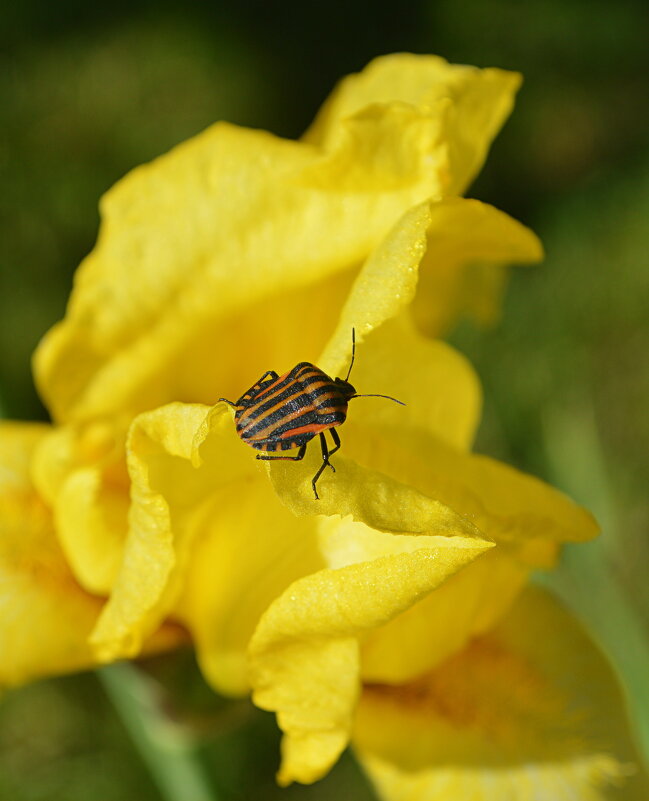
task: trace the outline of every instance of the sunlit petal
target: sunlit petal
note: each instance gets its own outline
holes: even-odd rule
[[[212,462],[196,469],[191,462],[194,437],[209,409],[199,405],[173,404],[136,417],[129,434],[127,454],[131,486],[131,506],[129,514],[129,528],[123,556],[113,590],[94,631],[91,640],[100,659],[107,661],[118,657],[135,655],[139,652],[143,638],[156,628],[172,608],[183,586],[190,552],[204,504],[209,500],[210,491],[228,479],[228,469],[237,470],[237,449],[231,450],[232,437],[223,436],[222,460],[215,466]],[[221,429],[230,423],[229,415],[223,414]]]
[[[356,720],[354,743],[359,756],[384,801],[455,801],[460,798],[474,801],[547,799],[596,801],[645,798],[649,784],[632,745],[620,690],[609,666],[573,618],[540,589],[527,589],[500,624],[435,670],[401,686],[369,685],[364,690]]]
[[[295,582],[272,604],[262,618],[250,646],[251,672],[255,704],[275,711],[284,734],[282,767],[278,779],[283,785],[292,781],[313,782],[329,769],[347,743],[360,682],[359,638],[367,631],[386,622],[424,597],[450,576],[489,548],[491,544],[480,539],[459,535],[453,538],[436,536],[394,536],[372,532],[375,543],[373,558],[336,569],[322,570]]]
[[[221,351],[225,324],[260,303],[276,312],[277,326],[283,320],[273,299],[287,291],[328,281],[360,264],[403,213],[435,191],[438,174],[427,158],[439,139],[438,119],[394,119],[392,112],[376,110],[359,125],[359,137],[335,152],[324,152],[310,144],[282,140],[265,133],[218,124],[120,181],[102,200],[102,223],[97,246],[81,267],[65,320],[49,332],[36,354],[36,374],[41,390],[58,418],[82,418],[123,411],[137,411],[188,395],[179,380],[187,372],[167,369],[171,363],[191,363],[196,373],[207,369],[193,345],[208,339]],[[237,348],[217,373],[226,392],[234,375],[242,376]],[[252,363],[250,368],[261,373],[268,365]],[[339,180],[349,172],[355,179]]]
[[[437,157],[446,161],[445,169],[440,171],[445,179],[443,187],[446,193],[462,193],[481,167],[490,144],[511,111],[515,93],[521,82],[520,74],[496,69],[479,69],[470,66],[450,64],[440,57],[402,53],[376,58],[360,73],[344,78],[323,106],[314,123],[305,136],[307,140],[333,149],[346,134],[346,126],[362,109],[373,106],[403,105],[423,115],[441,107],[446,110],[446,152],[441,151]]]
[[[0,610],[0,638],[3,656],[0,665],[0,686],[7,686],[48,674],[77,670],[92,665],[94,660],[86,640],[100,610],[100,601],[84,592],[73,578],[55,536],[50,511],[38,495],[30,479],[30,464],[35,448],[48,435],[49,427],[44,425],[2,422],[0,426]]]
[[[505,265],[537,263],[543,258],[543,248],[537,236],[528,228],[492,206],[473,200],[458,198],[448,198],[430,205],[430,222],[427,232],[427,246],[419,270],[419,283],[412,310],[413,316],[420,330],[431,336],[443,336],[455,321],[462,316],[469,316],[484,324],[493,323],[499,314],[501,297],[506,275]]]
[[[217,691],[230,695],[243,695],[250,690],[247,659],[248,644],[262,613],[295,579],[325,567],[316,533],[316,520],[297,519],[280,503],[262,472],[239,485],[228,483],[216,490],[204,511],[188,564],[183,592],[173,612],[191,630],[203,674]]]
[[[479,529],[499,543],[528,548],[539,540],[556,542],[585,541],[596,536],[599,530],[596,522],[588,512],[565,495],[539,479],[485,456],[461,452],[449,447],[423,430],[411,430],[386,424],[381,428],[368,428],[355,419],[345,430],[345,453],[359,463],[382,471],[435,498],[473,522]],[[542,564],[547,560],[540,549]]]

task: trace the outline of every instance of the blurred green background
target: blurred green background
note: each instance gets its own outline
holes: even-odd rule
[[[639,736],[649,754],[649,652],[645,635],[649,624],[649,521],[647,453],[649,449],[649,112],[647,104],[649,6],[645,2],[590,0],[355,2],[346,3],[149,1],[89,3],[78,0],[26,0],[0,10],[0,172],[0,412],[7,417],[30,419],[46,417],[30,381],[30,356],[40,336],[63,314],[75,267],[95,242],[98,197],[126,172],[221,118],[291,137],[301,134],[335,81],[380,54],[402,50],[438,53],[452,61],[520,70],[526,79],[516,108],[470,194],[498,206],[537,230],[547,249],[545,265],[513,272],[500,325],[486,332],[462,323],[451,340],[474,361],[485,386],[485,415],[477,447],[555,483],[594,510],[605,529],[599,542],[568,551],[560,571],[546,580],[576,610],[611,657],[626,687]],[[147,768],[147,739],[160,728],[154,714],[145,733],[114,708],[110,680],[86,674],[42,682],[9,694],[0,705],[0,799],[15,801],[160,801],[159,767]],[[345,759],[322,784],[279,791],[273,785],[278,735],[272,718],[242,704],[219,701],[201,682],[189,652],[147,665],[160,687],[183,684],[164,747],[197,761],[226,799],[369,799],[373,796],[351,759]]]

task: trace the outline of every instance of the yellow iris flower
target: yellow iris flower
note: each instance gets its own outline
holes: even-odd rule
[[[171,646],[189,632],[207,681],[225,695],[251,694],[259,707],[274,710],[284,734],[280,782],[311,782],[325,774],[351,740],[385,799],[600,798],[598,788],[625,775],[632,754],[612,677],[573,622],[538,592],[522,591],[532,568],[552,566],[561,542],[587,540],[597,533],[590,515],[544,483],[470,451],[480,412],[480,385],[468,361],[437,339],[460,314],[494,317],[505,264],[538,262],[543,252],[535,234],[492,206],[461,197],[512,106],[519,76],[498,70],[449,65],[440,58],[403,55],[380,58],[336,88],[300,142],[220,123],[123,179],[102,199],[99,242],[81,266],[65,319],[45,337],[35,356],[35,378],[56,423],[52,426],[4,423],[0,429],[0,564],[4,685]],[[342,433],[343,449],[334,459],[336,473],[322,476],[316,502],[309,485],[320,458],[315,446],[302,463],[260,463],[235,434],[231,411],[215,399],[240,396],[268,368],[284,372],[303,359],[344,377],[350,357],[352,327],[359,345],[352,379],[359,392],[388,393],[406,401],[406,408],[376,399],[354,400]],[[533,795],[536,785],[548,791],[565,786],[576,794]]]

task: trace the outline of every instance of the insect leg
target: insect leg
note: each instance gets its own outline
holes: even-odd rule
[[[321,432],[319,436],[320,436],[320,440],[323,459],[323,465],[328,465],[335,473],[335,467],[331,464],[329,460],[329,456],[336,450],[338,446],[332,450],[328,449],[324,432]]]
[[[279,376],[277,372],[272,370],[268,370],[270,371],[266,371],[256,383],[256,387],[261,384],[268,378],[272,380],[276,380]]]
[[[340,449],[341,445],[340,437],[334,428],[330,428],[329,432],[334,442],[335,446],[332,450],[329,450],[328,455],[330,456],[334,453]]]
[[[324,433],[320,433],[320,439],[323,461],[320,467],[312,480],[312,485],[314,492],[315,500],[319,499],[316,487],[317,482],[322,473],[327,465],[331,467],[335,473],[335,468],[329,462],[329,453]]]
[[[296,456],[281,456],[267,455],[257,454],[256,458],[259,460],[273,461],[278,460],[283,460],[298,461],[302,460],[305,454],[306,448],[308,443],[304,443],[300,448]]]
[[[225,398],[219,398],[216,403],[220,402],[224,402],[235,408],[237,407],[237,404]]]

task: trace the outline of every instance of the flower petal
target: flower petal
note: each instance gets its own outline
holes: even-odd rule
[[[538,480],[486,459],[484,472],[474,468],[485,458],[457,452],[442,446],[420,428],[408,429],[408,418],[401,427],[395,425],[369,426],[366,415],[359,424],[351,415],[343,433],[345,452],[357,460],[356,464],[376,468],[407,483],[411,491],[424,493],[429,502],[434,498],[496,540],[500,546],[449,580],[433,594],[408,611],[368,635],[363,649],[363,673],[370,679],[391,682],[406,680],[435,665],[464,646],[471,637],[490,627],[507,609],[523,586],[532,568],[547,568],[553,565],[560,541],[573,537],[594,536],[597,529],[589,515],[555,490]],[[353,550],[363,552],[365,547],[361,530],[350,521],[345,527],[340,524],[321,546],[330,566],[339,566]],[[425,360],[411,377],[411,394],[416,396],[419,373],[426,373],[427,365]],[[519,494],[528,498],[529,508],[517,507],[513,498]],[[340,469],[326,486],[328,502],[330,489],[335,492]],[[423,640],[433,643],[423,652],[417,645]],[[306,496],[304,503],[306,509],[315,503]],[[283,499],[287,499],[287,488],[283,488]],[[335,456],[337,470],[341,457]],[[396,406],[396,417],[402,409]],[[355,490],[346,490],[350,497]]]
[[[351,330],[355,328],[358,358],[354,365],[353,382],[362,392],[386,392],[404,401],[406,408],[380,402],[364,403],[364,419],[376,426],[391,420],[398,425],[427,428],[451,444],[463,449],[471,444],[478,421],[481,403],[481,392],[478,379],[468,361],[445,343],[428,341],[414,330],[406,310],[413,300],[417,289],[419,266],[428,246],[427,236],[431,223],[431,204],[427,202],[415,207],[403,216],[364,264],[350,291],[335,332],[318,363],[330,375],[345,375],[350,358]],[[413,375],[418,379],[413,393]],[[378,376],[381,382],[380,386],[375,385]]]
[[[364,402],[367,422],[379,425],[392,421],[394,425],[423,427],[456,448],[467,449],[473,440],[481,403],[479,382],[469,363],[445,344],[428,342],[414,331],[407,311],[413,300],[417,321],[429,334],[448,326],[465,308],[470,293],[478,294],[467,279],[467,272],[477,260],[485,268],[496,270],[509,260],[531,261],[541,257],[541,246],[531,231],[492,207],[472,200],[448,199],[441,202],[420,204],[405,214],[366,261],[351,288],[335,332],[318,363],[330,375],[344,375],[349,364],[352,327],[357,331],[358,359],[354,366],[353,383],[363,392],[386,392],[406,402],[406,410],[389,403]],[[377,376],[381,376],[381,387],[372,386]],[[486,304],[492,299],[483,295]]]
[[[430,669],[466,645],[470,638],[492,627],[518,595],[530,573],[530,565],[523,562],[518,552],[503,546],[492,549],[448,579],[432,593],[393,619],[367,633],[362,644],[362,675],[364,680],[397,683],[407,681]],[[383,544],[370,529],[347,518],[342,521],[330,518],[321,521],[319,538],[321,550],[329,567],[336,568],[384,555],[376,547]],[[557,547],[549,543],[545,553],[553,549]],[[425,649],[420,646],[422,642],[428,643]]]
[[[362,673],[364,681],[396,684],[411,680],[434,667],[464,647],[470,638],[489,629],[508,609],[523,588],[531,569],[521,564],[501,547],[496,547],[449,579],[433,593],[405,612],[369,634],[363,645],[362,656]]]
[[[53,509],[57,536],[74,575],[82,587],[93,594],[107,594],[112,588],[123,553],[123,546],[127,531],[127,513],[129,501],[129,485],[123,450],[125,433],[117,423],[98,421],[87,425],[70,425],[54,429],[42,439],[34,455],[32,473],[37,488]]]
[[[351,347],[351,329],[355,328],[359,346],[367,334],[401,313],[414,299],[418,281],[418,269],[427,247],[427,232],[431,221],[430,204],[426,202],[414,207],[402,216],[364,263],[349,292],[335,332],[318,362],[326,373],[333,376],[341,374],[349,363]]]
[[[412,492],[418,491],[436,499],[477,526],[479,530],[499,543],[524,549],[524,560],[534,567],[538,556],[542,567],[548,559],[542,542],[581,542],[594,538],[600,529],[589,512],[572,501],[562,493],[542,481],[486,456],[461,452],[449,447],[425,431],[385,425],[381,428],[367,427],[355,420],[346,428],[345,453],[359,464],[368,465],[406,483]]]
[[[364,690],[356,721],[354,744],[360,759],[384,801],[454,801],[461,798],[489,801],[496,798],[526,801],[531,798],[599,800],[614,798],[646,799],[649,785],[632,746],[622,697],[611,669],[578,624],[542,590],[529,587],[498,626],[435,670],[403,686],[370,685]],[[639,771],[619,793],[616,786],[632,773],[634,761]]]
[[[474,524],[445,505],[409,485],[387,475],[340,456],[336,457],[335,475],[323,474],[318,484],[319,498],[314,498],[311,480],[322,463],[322,455],[312,447],[300,464],[288,464],[284,461],[266,462],[272,483],[281,500],[296,516],[310,516],[317,514],[351,516],[355,521],[364,523],[377,531],[397,533],[438,534],[485,539]]]
[[[505,275],[504,265],[536,263],[543,258],[543,248],[537,236],[528,228],[492,206],[473,200],[458,198],[447,198],[430,206],[430,221],[427,233],[427,247],[420,266],[417,293],[413,307],[414,318],[419,328],[430,337],[444,335],[458,318],[469,314],[482,324],[492,323],[498,316]]]
[[[121,488],[105,483],[100,471],[92,468],[76,470],[65,482],[56,499],[54,510],[57,535],[76,579],[89,592],[106,595],[113,587],[123,555],[123,550],[128,524],[127,519],[129,504],[128,492]]]
[[[128,535],[125,543],[123,559],[112,593],[93,632],[91,641],[99,658],[104,661],[126,656],[133,656],[139,652],[143,638],[155,629],[172,608],[183,586],[190,550],[203,509],[213,490],[241,470],[241,453],[234,436],[223,436],[217,441],[222,453],[216,464],[211,459],[203,467],[195,468],[191,461],[194,438],[208,411],[208,407],[175,403],[141,415],[132,423],[127,444],[127,455],[131,484],[131,504]],[[231,425],[230,416],[224,411],[215,425],[221,432]],[[243,470],[250,469],[244,461]]]
[[[187,625],[195,637],[198,657],[207,679],[221,692],[237,695],[247,692],[246,647],[259,618],[268,605],[295,578],[324,566],[311,523],[298,520],[280,505],[252,452],[237,439],[229,410],[222,403],[210,409],[199,405],[172,404],[138,416],[131,427],[127,446],[129,469],[132,485],[128,535],[117,581],[90,639],[101,661],[138,654],[143,638],[169,614]]]
[[[198,660],[205,677],[217,691],[230,695],[240,695],[249,692],[247,647],[262,613],[297,578],[325,567],[318,545],[315,519],[296,518],[278,500],[265,476],[261,473],[238,486],[231,482],[217,489],[202,516],[203,520],[196,537],[188,563],[184,590],[173,612],[190,630],[196,646]]]
[[[0,686],[17,684],[37,677],[92,667],[98,661],[88,643],[88,637],[101,611],[101,600],[85,592],[75,580],[57,540],[50,511],[36,491],[30,477],[32,462],[36,451],[49,435],[49,425],[2,422],[0,426],[0,606],[4,610],[0,620],[0,639],[3,656],[0,665]],[[177,645],[186,638],[178,627],[167,624],[153,633],[145,644],[145,653],[154,653]]]
[[[475,200],[459,198],[447,198],[440,201],[427,201],[412,208],[402,216],[366,261],[351,287],[335,333],[317,364],[330,375],[338,375],[348,364],[350,348],[350,329],[355,326],[359,343],[370,332],[396,316],[413,304],[413,314],[419,328],[430,336],[441,335],[461,314],[471,314],[486,324],[495,316],[501,290],[504,264],[538,262],[543,256],[542,246],[533,232],[496,208]]]
[[[490,543],[472,537],[406,536],[396,537],[376,532],[368,534],[376,539],[376,557],[334,570],[323,570],[296,581],[271,605],[260,621],[250,646],[251,673],[254,702],[263,708],[277,711],[279,725],[284,731],[282,767],[277,780],[283,785],[295,780],[307,783],[314,781],[329,769],[348,742],[352,714],[358,695],[360,675],[358,638],[367,631],[389,620],[432,591],[448,577],[491,547]]]
[[[450,64],[440,57],[402,53],[374,59],[361,73],[351,75],[343,79],[323,106],[312,126],[305,135],[305,140],[329,148],[336,147],[346,132],[345,123],[367,107],[406,104],[423,112],[447,101],[449,111],[447,138],[448,143],[448,162],[445,192],[461,194],[477,173],[485,159],[488,147],[512,109],[514,95],[521,82],[520,74],[494,69],[478,69],[474,67]]]
[[[81,266],[65,320],[49,332],[36,354],[35,369],[40,389],[58,419],[85,418],[120,411],[138,411],[174,399],[187,399],[186,387],[178,383],[184,372],[169,371],[169,363],[190,363],[195,374],[206,373],[202,347],[196,352],[194,344],[208,340],[221,352],[223,327],[252,307],[277,312],[274,299],[286,291],[320,283],[359,265],[405,210],[437,191],[440,167],[429,155],[439,147],[443,120],[438,113],[374,108],[354,124],[355,136],[326,151],[307,143],[282,140],[265,133],[218,124],[120,181],[102,200],[102,223],[97,246]],[[225,388],[232,365],[238,365],[235,375],[242,375],[238,348],[216,372]],[[249,368],[261,374],[269,365],[254,363]],[[306,322],[311,309],[300,310]]]
[[[77,670],[92,665],[94,660],[86,640],[100,610],[100,602],[83,591],[76,583],[66,564],[55,537],[50,512],[36,492],[29,477],[31,460],[35,449],[48,432],[48,425],[3,422],[0,426],[0,606],[3,611],[0,621],[0,638],[3,656],[0,662],[0,686],[12,685],[47,674]]]
[[[360,420],[363,427],[380,429],[385,426],[433,433],[447,444],[464,451],[471,446],[479,420],[482,396],[479,380],[468,360],[452,347],[439,340],[428,340],[415,329],[409,316],[403,313],[367,335],[357,348],[357,357],[354,364],[352,379],[359,393],[384,393],[401,401],[405,406],[381,399],[354,399],[348,414],[348,423],[340,434],[342,439],[346,439],[346,431]]]

